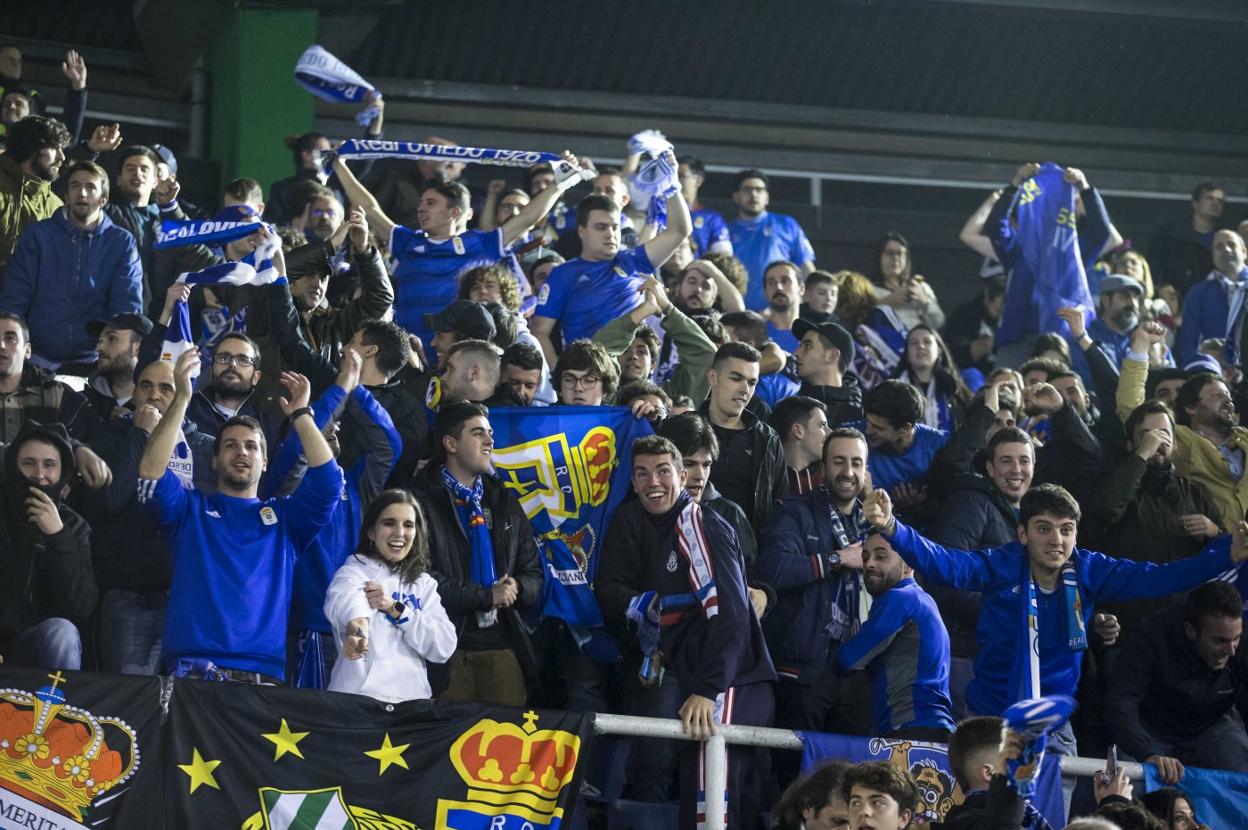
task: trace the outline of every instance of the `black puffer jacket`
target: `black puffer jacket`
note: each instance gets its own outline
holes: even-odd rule
[[[4,452],[4,478],[0,486],[4,502],[0,512],[0,653],[4,652],[18,633],[49,618],[60,617],[81,623],[95,611],[97,590],[92,570],[89,526],[79,515],[58,500],[61,483],[73,480],[76,470],[73,453],[65,429],[59,424],[43,425],[28,420]],[[55,534],[45,535],[26,516],[25,504],[31,484],[18,470],[16,448],[31,437],[56,446],[62,461],[62,481],[43,490],[56,501],[63,528]]]

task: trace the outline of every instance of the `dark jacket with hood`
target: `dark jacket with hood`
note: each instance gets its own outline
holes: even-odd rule
[[[64,428],[58,424],[43,425],[27,420],[14,441],[4,449],[3,505],[0,509],[0,652],[6,651],[17,634],[47,619],[58,617],[80,623],[90,617],[96,607],[97,591],[92,569],[89,527],[84,519],[60,501],[61,490],[76,474],[74,455]],[[61,456],[62,474],[60,482],[40,489],[57,503],[63,528],[55,534],[45,535],[27,517],[26,503],[32,483],[18,471],[16,449],[31,437],[53,445]]]
[[[865,421],[863,406],[863,394],[857,378],[853,375],[845,375],[842,380],[842,385],[838,387],[815,385],[803,380],[798,391],[799,395],[810,397],[823,403],[827,409],[826,415],[829,426],[834,428],[843,426],[862,427]]]
[[[473,580],[471,574],[472,551],[470,542],[457,514],[452,496],[441,480],[441,463],[431,462],[412,482],[412,492],[422,505],[428,524],[428,539],[431,559],[429,572],[437,580],[440,599],[454,626],[462,649],[478,631],[474,614],[492,609],[491,590]],[[519,614],[542,600],[544,574],[542,562],[530,523],[515,494],[492,476],[483,476],[483,506],[494,551],[496,574],[509,575],[519,584],[518,596],[513,606],[499,609],[496,634],[514,651],[527,680],[536,680],[537,666],[530,638]],[[449,678],[447,666],[429,663],[430,684],[435,693],[444,688]]]
[[[974,790],[966,796],[964,803],[952,806],[942,822],[931,825],[932,830],[1019,830],[1025,814],[1025,799],[1011,789],[1004,774],[997,774],[992,777],[988,790]]]
[[[951,487],[952,492],[943,505],[938,518],[929,535],[931,539],[947,547],[973,551],[1003,546],[1016,537],[1017,515],[1005,497],[987,477],[976,473],[965,473],[956,476]],[[980,611],[980,594],[924,581],[925,588],[936,602],[949,633],[952,656],[971,658],[979,653],[976,629]]]

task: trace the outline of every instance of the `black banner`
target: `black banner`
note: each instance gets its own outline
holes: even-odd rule
[[[360,696],[274,687],[67,672],[52,673],[0,667],[0,830],[83,828],[195,828],[264,830],[556,830],[568,822],[593,727],[589,715],[421,701],[390,705]]]

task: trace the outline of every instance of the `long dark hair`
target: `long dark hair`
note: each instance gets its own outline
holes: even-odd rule
[[[395,488],[383,491],[371,502],[362,519],[360,536],[355,556],[374,559],[386,565],[391,572],[399,575],[401,582],[407,584],[414,583],[419,576],[428,570],[429,564],[428,525],[422,507],[415,497],[407,490]],[[385,510],[394,504],[405,504],[411,506],[415,515],[416,530],[407,556],[399,563],[388,562],[382,555],[369,535]]]
[[[939,391],[961,408],[967,407],[972,399],[972,394],[962,377],[959,369],[942,336],[933,328],[925,324],[918,324],[907,332],[899,362],[893,374],[895,379],[910,371],[908,359],[908,349],[910,336],[920,330],[930,333],[936,341],[937,353],[933,374]]]
[[[1166,822],[1167,830],[1173,826],[1175,802],[1180,799],[1186,801],[1193,810],[1193,819],[1199,821],[1195,815],[1194,802],[1181,790],[1175,787],[1163,787],[1143,795],[1139,799],[1141,805],[1153,815]]]
[[[894,231],[888,231],[881,236],[877,243],[872,268],[872,280],[877,285],[887,287],[880,263],[885,248],[889,242],[899,243],[906,251],[906,268],[900,279],[903,283],[913,276],[913,263],[911,255],[911,247],[908,241],[901,233]]]

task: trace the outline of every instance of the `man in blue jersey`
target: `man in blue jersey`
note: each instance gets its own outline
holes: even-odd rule
[[[719,213],[700,204],[698,198],[699,190],[705,182],[705,166],[701,160],[692,156],[681,156],[679,160],[678,173],[683,195],[690,208],[693,227],[690,239],[693,256],[698,257],[711,252],[733,254],[733,248],[727,225]]]
[[[728,225],[734,254],[745,266],[749,274],[749,282],[745,300],[747,307],[754,310],[761,310],[767,306],[764,288],[765,271],[770,263],[782,260],[790,261],[800,267],[804,276],[814,270],[814,251],[802,228],[793,217],[768,212],[769,197],[767,177],[760,170],[742,170],[738,175],[733,198],[739,209],[739,218]]]
[[[281,380],[291,396],[279,402],[300,438],[309,469],[292,496],[261,501],[256,497],[266,458],[265,437],[257,421],[243,416],[229,419],[217,435],[213,465],[217,475],[217,494],[209,496],[185,486],[168,466],[191,395],[191,375],[200,363],[196,350],[181,354],[175,366],[175,397],[148,440],[139,464],[139,497],[157,519],[172,550],[175,563],[165,626],[163,664],[174,676],[278,685],[284,675],[287,620],[295,561],[330,520],[343,488],[343,475],[308,406],[311,385],[304,376],[285,372]]]
[[[607,323],[629,312],[644,301],[642,287],[646,278],[657,271],[689,234],[691,223],[688,207],[678,190],[666,202],[667,228],[645,244],[630,250],[621,250],[621,215],[616,203],[604,196],[595,194],[585,198],[577,207],[577,232],[582,244],[581,256],[554,268],[538,293],[538,305],[529,327],[541,345],[549,365],[555,365],[558,357],[552,334],[556,323],[561,324],[563,342],[570,343],[578,339],[590,338]]]
[[[949,679],[949,637],[933,599],[915,582],[912,571],[882,535],[875,533],[868,537],[862,549],[863,584],[874,600],[867,619],[858,632],[838,649],[832,659],[832,667],[842,671],[866,668],[873,682],[874,735],[946,743],[954,724],[950,714]]]
[[[1080,508],[1074,498],[1060,486],[1045,484],[1031,488],[1021,499],[1017,541],[988,550],[968,551],[941,547],[895,519],[888,493],[876,489],[864,499],[863,516],[923,578],[952,587],[982,592],[982,608],[977,631],[982,646],[967,693],[968,709],[976,715],[1000,715],[1016,701],[1041,695],[1075,694],[1089,640],[1087,631],[1098,603],[1112,600],[1158,598],[1196,587],[1248,558],[1248,524],[1240,521],[1233,537],[1222,536],[1210,543],[1199,556],[1162,565],[1119,559],[1076,547]],[[1065,756],[1077,754],[1069,724],[1055,734],[1054,751]]]
[[[866,423],[866,436],[870,447],[869,468],[874,484],[892,492],[901,486],[919,485],[925,477],[935,456],[949,440],[949,433],[922,424],[926,401],[917,387],[899,380],[887,380],[869,390],[863,400]]]
[[[538,194],[506,223],[492,231],[467,230],[472,214],[469,191],[460,182],[432,180],[425,183],[417,213],[421,229],[415,230],[392,221],[381,208],[377,200],[355,177],[341,159],[335,160],[335,170],[351,203],[364,209],[371,229],[381,239],[387,240],[389,250],[397,263],[393,276],[396,287],[393,321],[420,338],[428,353],[433,333],[426,326],[425,315],[440,312],[456,299],[459,276],[469,268],[501,261],[515,242],[543,219],[562,193],[582,180],[575,173],[579,163],[570,153],[565,155],[568,165],[558,164],[559,172],[566,175],[554,185]]]

